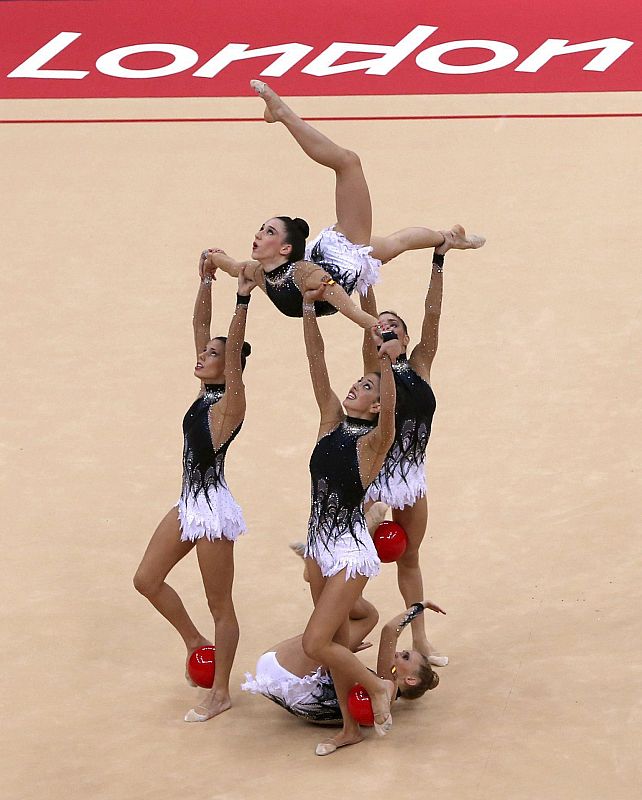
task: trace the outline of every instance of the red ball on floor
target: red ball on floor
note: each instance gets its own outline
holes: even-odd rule
[[[361,725],[366,726],[374,726],[374,718],[371,701],[369,694],[361,684],[355,684],[350,690],[348,694],[348,701],[347,703],[349,712],[354,719]]]
[[[406,532],[398,523],[386,520],[379,525],[373,536],[373,540],[379,557],[382,562],[389,563],[398,560],[404,553],[407,547],[408,541]]]
[[[203,688],[212,688],[215,674],[215,647],[211,645],[206,645],[195,650],[190,656],[188,663],[188,672],[192,680],[199,686]]]

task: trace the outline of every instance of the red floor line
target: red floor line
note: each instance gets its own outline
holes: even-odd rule
[[[425,120],[453,120],[518,119],[577,119],[600,118],[633,118],[642,117],[642,112],[625,112],[621,113],[567,113],[545,114],[505,114],[483,115],[433,115],[351,116],[302,117],[308,121],[314,122],[333,121],[402,121]],[[252,122],[263,122],[263,118],[94,118],[87,119],[12,119],[0,120],[0,124],[97,124],[118,123],[122,124],[135,123],[205,123],[224,122],[229,123]]]

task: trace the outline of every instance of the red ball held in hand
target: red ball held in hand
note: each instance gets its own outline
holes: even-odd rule
[[[382,562],[389,563],[398,560],[404,553],[406,549],[408,541],[406,532],[400,525],[392,521],[384,521],[377,528],[373,536],[373,540],[379,557]]]
[[[361,684],[355,684],[350,690],[348,694],[348,710],[351,715],[360,725],[367,726],[374,726],[374,718],[370,696]]]
[[[199,686],[203,688],[210,688],[213,686],[215,671],[215,647],[211,645],[206,645],[195,650],[190,656],[188,664],[188,672],[192,680]]]

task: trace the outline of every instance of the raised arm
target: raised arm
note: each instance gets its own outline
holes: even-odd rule
[[[392,366],[392,362],[396,360],[402,352],[402,347],[396,336],[385,331],[383,337],[387,340],[382,343],[378,352],[380,367],[380,407],[378,423],[374,430],[362,437],[358,442],[359,462],[359,467],[363,485],[368,486],[376,476],[381,468],[386,455],[393,442],[395,430],[395,414],[396,390]],[[380,338],[379,334],[373,329],[373,336],[376,340]]]
[[[242,358],[250,293],[256,284],[245,276],[245,269],[241,267],[238,278],[238,289],[235,309],[229,328],[225,348],[225,393],[220,402],[212,407],[210,416],[212,439],[215,446],[219,446],[228,439],[234,430],[244,419],[246,407],[245,389],[242,376]]]
[[[202,268],[207,254],[205,250],[201,255],[199,263],[199,272],[201,279],[195,302],[193,317],[194,342],[197,356],[201,354],[204,350],[211,337],[211,320],[212,308],[211,287],[212,279],[208,276],[203,276]]]
[[[384,679],[390,678],[394,663],[394,658],[399,637],[404,629],[414,618],[423,613],[426,608],[438,613],[445,614],[446,612],[435,604],[427,600],[421,603],[417,603],[392,619],[383,626],[381,634],[377,662],[377,674]]]
[[[337,424],[344,416],[341,404],[338,398],[331,388],[324,353],[324,342],[316,318],[314,300],[318,299],[318,292],[305,292],[303,306],[303,320],[304,338],[311,379],[316,401],[320,412],[320,420],[319,437],[323,436]]]
[[[434,253],[433,257],[430,282],[425,301],[425,309],[420,342],[413,349],[409,360],[414,370],[429,383],[431,367],[438,347],[438,338],[443,292],[443,270],[444,256]]]
[[[375,372],[379,370],[379,360],[375,342],[371,334],[370,330],[365,330],[362,348],[362,352],[364,368],[364,373]],[[366,295],[360,295],[360,299],[361,309],[374,318],[378,318],[376,300],[373,288],[370,286]]]

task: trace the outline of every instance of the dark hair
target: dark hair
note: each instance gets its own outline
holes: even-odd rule
[[[399,689],[400,695],[405,699],[410,700],[417,699],[424,695],[426,691],[434,689],[439,683],[439,677],[437,673],[433,671],[426,657],[422,655],[422,661],[419,667],[416,675],[418,682],[413,685],[403,684]]]
[[[285,243],[292,245],[292,251],[289,259],[292,263],[303,259],[305,254],[305,241],[309,235],[309,227],[306,221],[300,218],[292,218],[288,216],[278,216],[277,218],[283,222],[286,230]]]
[[[246,365],[246,361],[247,357],[251,354],[251,346],[248,342],[244,341],[241,351],[241,366],[244,371]],[[218,336],[214,339],[227,343],[227,336]]]
[[[408,335],[408,331],[407,326],[404,320],[400,316],[397,312],[389,310],[385,311],[379,312],[379,317],[383,314],[389,314],[397,318],[397,320],[401,323],[405,335]]]

